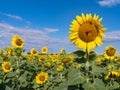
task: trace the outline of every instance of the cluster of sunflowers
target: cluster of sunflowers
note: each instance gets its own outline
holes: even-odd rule
[[[18,35],[14,35],[11,41],[12,46],[11,47],[9,46],[6,47],[5,50],[0,49],[0,73],[0,88],[3,90],[52,90],[56,87],[57,88],[67,80],[66,76],[68,72],[68,68],[71,67],[76,68],[76,69],[80,68],[81,64],[74,62],[74,59],[77,57],[73,54],[67,54],[65,50],[63,49],[61,49],[60,53],[56,54],[49,54],[48,52],[48,48],[46,47],[42,47],[41,49],[41,53],[34,48],[32,48],[28,54],[24,53],[24,40]]]
[[[105,32],[106,28],[103,28],[102,23],[101,25],[102,18],[98,19],[100,18],[95,14],[92,18],[91,14],[84,15],[82,12],[82,16],[76,16],[76,20],[73,20],[70,29],[70,33],[69,37],[71,42],[73,42],[77,47],[78,45],[79,50],[71,53],[66,53],[65,49],[61,49],[60,53],[56,54],[50,54],[48,53],[48,49],[47,47],[43,47],[41,48],[41,52],[38,51],[34,48],[31,49],[29,53],[26,54],[24,48],[24,39],[23,39],[18,35],[13,36],[12,40],[11,41],[12,46],[7,46],[4,50],[0,49],[0,89],[3,90],[98,90],[120,90],[120,55],[117,55],[117,51],[115,47],[113,46],[107,46],[105,50],[102,55],[97,54],[94,50],[95,47],[101,45],[103,41],[102,39],[104,35],[104,30]]]

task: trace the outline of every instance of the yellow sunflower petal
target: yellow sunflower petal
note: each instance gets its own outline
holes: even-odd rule
[[[79,24],[83,24],[83,20],[82,17],[78,16],[76,16],[76,20],[77,20]]]

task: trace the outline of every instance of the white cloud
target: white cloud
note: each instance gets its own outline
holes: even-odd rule
[[[22,28],[16,27],[6,23],[0,23],[0,47],[3,48],[4,48],[9,45],[11,46],[11,41],[12,37],[16,34],[20,35],[20,37],[22,37],[25,41],[25,48],[26,52],[30,51],[31,48],[35,48],[40,51],[41,49],[41,47],[46,46],[49,48],[49,53],[59,53],[60,51],[60,49],[64,48],[65,50],[66,48],[67,52],[71,52],[77,50],[77,47],[72,44],[67,38],[63,40],[63,39],[56,38],[52,38],[48,36],[48,31],[45,32],[44,28],[43,30],[36,29]],[[116,31],[108,32],[104,33],[106,34],[106,37],[102,39],[106,42],[111,42],[120,41],[120,30]],[[55,30],[58,31],[58,29]],[[54,28],[53,31],[54,33]]]
[[[10,14],[6,13],[0,12],[0,15],[2,15],[10,18],[13,19],[24,22],[25,24],[30,25],[31,23],[31,22],[24,19],[20,16]],[[3,21],[4,21],[4,20],[3,19]],[[28,27],[28,26],[27,25],[27,27]]]
[[[116,30],[118,31],[107,32],[106,35],[106,37],[104,39],[105,42],[111,42],[120,41],[120,30]]]
[[[41,47],[46,46],[49,48],[49,52],[51,53],[55,53],[60,51],[61,48],[69,47],[68,48],[72,45],[69,42],[69,40],[62,40],[58,38],[52,38],[47,35],[48,33],[47,31],[47,34],[44,30],[42,31],[43,30],[31,29],[21,28],[15,27],[9,24],[5,23],[0,23],[0,41],[3,43],[0,43],[0,47],[5,48],[7,45],[11,45],[11,41],[12,37],[16,34],[20,35],[20,37],[22,37],[25,41],[25,48],[27,52],[32,48],[35,48],[40,51]],[[57,29],[54,30],[53,28],[53,31],[57,30],[55,31],[59,30]],[[52,28],[50,29],[52,30]]]
[[[0,14],[1,14],[8,17],[18,20],[22,21],[24,19],[22,17],[10,14],[0,12]]]
[[[44,28],[44,30],[48,33],[60,31],[58,29],[48,28]]]
[[[120,4],[120,0],[102,0],[97,2],[102,6],[109,6],[110,7],[115,5]]]

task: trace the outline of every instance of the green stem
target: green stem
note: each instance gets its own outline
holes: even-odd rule
[[[89,82],[90,78],[89,77],[89,73],[92,74],[93,78],[92,76],[92,80],[94,80],[95,76],[94,72],[90,71],[89,66],[90,68],[90,64],[89,61],[90,63],[89,59],[89,55],[88,48],[87,49],[88,44],[86,44],[86,66],[87,76],[88,74],[87,82]]]
[[[17,76],[17,80],[19,76],[19,60],[18,58],[17,65],[17,72],[16,70]]]
[[[19,83],[19,79],[20,71],[19,69],[20,57],[18,57],[17,64],[17,71],[16,72],[17,76],[16,74],[17,80],[17,87],[16,85],[17,90],[20,90],[20,87],[18,87]]]
[[[88,46],[88,42],[86,45],[86,65],[85,65],[88,78],[87,77],[86,82],[89,82],[89,54],[87,46]]]
[[[87,49],[88,44],[86,44],[86,68],[88,72],[89,70],[89,56],[88,47]]]

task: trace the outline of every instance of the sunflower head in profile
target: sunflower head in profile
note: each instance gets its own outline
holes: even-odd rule
[[[24,46],[24,40],[20,37],[17,35],[13,36],[13,37],[11,41],[12,46],[16,48],[23,48]]]
[[[2,68],[5,73],[12,71],[13,67],[12,69],[11,64],[10,62],[3,62],[2,64]]]
[[[8,45],[5,49],[6,53],[9,55],[11,55],[13,51],[13,50],[14,49],[9,46]]]
[[[42,84],[46,82],[48,78],[48,73],[44,72],[39,72],[41,73],[37,74],[36,79],[36,83],[38,84]]]
[[[41,51],[43,54],[47,54],[48,50],[48,48],[46,47],[42,47]]]
[[[33,48],[32,48],[30,52],[30,54],[34,56],[38,55],[38,51]]]
[[[111,46],[107,46],[103,54],[104,57],[109,60],[112,60],[116,58],[117,51],[115,47]]]
[[[51,63],[49,62],[47,62],[45,63],[44,64],[45,67],[50,67],[51,65]]]
[[[102,37],[105,36],[103,32],[107,29],[105,27],[104,29],[101,23],[102,19],[103,18],[99,18],[96,14],[94,14],[93,18],[91,14],[86,14],[86,17],[82,12],[82,16],[76,16],[76,20],[74,20],[73,19],[72,24],[70,28],[70,33],[69,37],[70,41],[74,43],[74,44],[78,46],[79,49],[83,49],[85,50],[87,49],[88,51],[95,48],[96,46],[100,46],[102,43]]]
[[[105,81],[106,80],[110,78],[113,78],[120,77],[120,71],[119,71],[111,70],[113,71],[109,71],[105,77]]]
[[[62,48],[60,51],[61,54],[66,54],[66,50]]]
[[[64,64],[69,63],[71,60],[71,58],[67,57],[64,58],[60,61]]]

